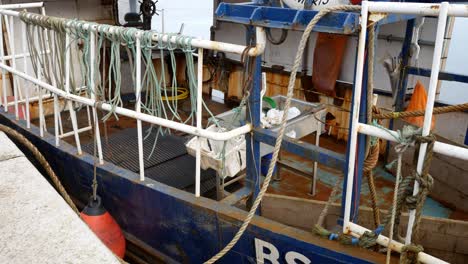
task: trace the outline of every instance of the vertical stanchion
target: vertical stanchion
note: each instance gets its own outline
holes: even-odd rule
[[[203,100],[202,96],[203,84],[203,49],[199,47],[198,52],[198,60],[197,64],[198,72],[197,78],[198,82],[197,89],[197,112],[196,121],[197,129],[202,129],[202,104]],[[196,160],[196,173],[195,192],[195,196],[198,197],[200,196],[201,162],[201,141],[200,137],[197,137]]]
[[[448,2],[442,2],[440,6],[439,13],[436,37],[432,65],[431,74],[428,92],[428,97],[425,112],[422,136],[428,136],[430,133],[432,121],[432,116],[434,105],[437,89],[438,79],[440,68],[443,45],[446,27],[449,6]],[[417,167],[417,174],[421,173],[424,165],[427,148],[427,143],[421,143],[419,153]],[[405,242],[407,244],[411,243],[412,230],[415,219],[415,210],[411,210],[409,217]],[[419,191],[419,185],[418,181],[415,181],[414,186],[413,195],[416,195]]]
[[[68,32],[66,33],[65,44],[65,90],[69,95],[70,91],[70,63],[71,57],[70,36]],[[69,110],[73,130],[78,154],[81,155],[82,153],[81,146],[78,129],[76,114],[75,110],[74,110],[72,101],[68,100],[67,103]]]
[[[4,17],[4,16],[0,14],[0,56],[2,57],[1,61],[3,65],[6,65],[5,54],[4,47],[3,28],[3,19],[5,18],[6,20],[6,16]],[[4,112],[8,112],[8,98],[7,100],[6,77],[7,77],[5,68],[4,70],[3,68],[1,72],[2,82],[2,87]]]
[[[40,136],[44,138],[44,130],[46,130],[43,105],[43,96],[42,90],[43,90],[41,86],[37,85],[38,92],[39,112],[39,124]],[[36,75],[38,80],[41,80],[41,74],[40,70],[39,55],[37,59],[38,60],[36,64],[38,65],[37,69],[36,70]],[[39,26],[35,26],[35,32],[36,30],[35,38],[35,42],[38,43],[38,44],[40,48],[38,34],[40,34],[40,30]],[[43,56],[46,56],[45,52]]]
[[[361,18],[361,29],[359,39],[357,61],[355,80],[355,84],[352,120],[352,128],[350,136],[348,171],[347,178],[345,204],[343,230],[345,234],[349,232],[349,227],[351,208],[354,180],[354,176],[357,141],[357,127],[359,120],[359,115],[361,95],[363,78],[365,46],[366,42],[368,11],[368,1],[362,1]]]
[[[248,207],[250,210],[251,203],[257,198],[261,188],[262,180],[260,176],[260,142],[254,139],[253,133],[248,133],[245,135],[246,143],[246,181],[251,190],[252,194],[248,201]],[[248,67],[253,67],[253,69],[248,69],[253,73],[252,82],[252,87],[248,87],[250,91],[250,95],[248,99],[246,119],[248,123],[249,121],[254,129],[260,127],[260,117],[261,111],[260,107],[262,84],[262,56],[258,55],[257,57],[248,58],[255,61],[253,63],[249,63]],[[253,27],[249,27],[247,33],[247,45],[255,45],[258,39],[252,40],[254,33]],[[256,214],[260,214],[261,208],[261,204],[257,210]]]
[[[89,84],[91,92],[91,98],[95,103],[97,102],[96,97],[96,90],[94,74],[95,59],[95,33],[92,28],[89,29],[90,53],[89,77],[90,81]],[[102,148],[100,134],[99,123],[96,106],[93,106],[92,108],[94,123],[95,134],[98,154],[99,163],[103,165],[103,161]],[[92,26],[95,27],[97,26]]]
[[[28,56],[27,55],[28,51],[27,47],[26,28],[26,24],[24,21],[22,24],[22,40],[23,58],[24,72],[29,75],[29,69],[27,60]],[[26,103],[25,101],[26,107],[26,112],[25,117],[28,130],[30,127],[30,103],[29,105],[30,93],[29,88],[26,87],[27,81],[23,79],[23,86],[25,90],[25,95]]]
[[[53,97],[54,121],[54,129],[55,141],[55,145],[58,146],[60,145],[60,139],[59,124],[60,126],[59,117],[59,112],[58,97],[54,92]],[[50,64],[52,68],[50,73],[49,71],[49,73],[51,77],[51,82],[52,86],[57,87],[57,83],[55,77],[55,75],[56,67],[54,62],[56,53],[57,52],[54,45],[52,45],[49,47],[51,51],[50,56]],[[51,44],[49,43],[54,43],[54,39],[49,39],[49,32],[53,34],[50,34],[51,38],[55,38],[55,32],[51,30],[52,31],[48,31],[46,28],[45,41],[46,45]],[[47,53],[46,56],[48,56]]]
[[[135,46],[136,44],[135,62],[136,70],[135,74],[136,90],[136,106],[135,106],[137,114],[141,113],[141,41],[139,32],[136,35],[136,41]],[[145,180],[144,161],[143,140],[142,131],[142,122],[138,118],[137,122],[138,146],[139,159],[140,175],[140,180],[143,181]]]
[[[10,30],[9,39],[11,55],[12,59],[12,68],[16,70],[16,55],[15,42],[14,37],[15,39],[14,21],[14,17],[10,15],[10,26],[9,24]],[[15,116],[16,120],[19,120],[18,96],[18,85],[16,76],[12,73],[13,83],[13,88],[14,104]]]
[[[314,161],[314,165],[313,170],[314,168],[313,174],[313,178],[311,194],[313,196],[315,196],[316,192],[316,186],[318,171],[318,162]],[[315,144],[318,148],[319,146],[321,131],[321,123],[322,122],[318,121],[317,122],[316,139]]]

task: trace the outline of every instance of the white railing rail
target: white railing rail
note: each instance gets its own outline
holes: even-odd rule
[[[24,72],[16,68],[15,59],[20,58],[26,59],[29,54],[26,50],[19,56],[13,52],[7,56],[3,48],[3,39],[0,35],[0,52],[1,60],[0,67],[4,75],[8,72],[12,73],[15,79],[19,78],[32,83],[40,89],[37,98],[39,105],[40,135],[44,134],[45,121],[42,99],[52,97],[54,101],[55,141],[58,147],[61,138],[74,135],[78,153],[82,153],[80,142],[79,133],[93,129],[96,137],[98,161],[104,163],[98,121],[97,108],[108,112],[112,111],[119,115],[129,117],[137,120],[139,163],[141,180],[145,181],[144,168],[142,122],[146,122],[152,124],[176,130],[199,137],[222,141],[228,140],[250,132],[252,128],[250,124],[245,125],[226,132],[214,132],[203,129],[201,121],[202,120],[203,50],[207,49],[237,54],[241,55],[245,53],[250,56],[261,55],[265,48],[266,38],[263,28],[256,28],[257,45],[253,47],[199,39],[191,39],[191,46],[198,49],[198,76],[196,126],[189,125],[147,114],[141,112],[141,59],[141,44],[140,39],[145,31],[137,30],[134,36],[136,47],[136,66],[135,75],[136,81],[135,85],[137,102],[134,110],[121,107],[116,107],[106,102],[97,101],[95,97],[96,87],[94,79],[89,85],[92,92],[89,97],[70,93],[70,49],[66,48],[65,61],[65,90],[59,89],[54,82],[48,83],[42,80],[37,72],[35,77],[30,75],[27,68]],[[93,126],[78,128],[76,115],[72,101],[92,108]],[[97,33],[102,33],[96,23],[80,23],[80,29],[89,31],[90,53],[91,60],[95,60],[96,49],[95,42]],[[61,124],[60,111],[58,105],[58,99],[64,99],[70,112],[73,131],[64,133]],[[28,106],[25,110],[29,120],[29,108],[30,99],[28,90],[26,100],[22,99],[18,88],[19,83],[14,83],[14,102],[16,119],[19,119],[18,112],[18,103],[23,102]],[[41,14],[26,13],[26,17],[42,18],[46,14],[41,2],[37,4],[29,4],[7,5],[14,8],[41,7]],[[5,5],[0,7],[0,18],[10,19],[10,24],[14,23],[13,19],[19,17],[19,12],[7,9]],[[200,194],[200,152],[198,149],[196,157],[196,171],[195,194],[198,198]],[[152,38],[155,42],[160,39],[165,42],[177,43],[177,36],[154,33]],[[52,47],[50,51],[39,51],[43,56],[54,55],[57,51]],[[3,103],[6,112],[10,104],[5,95]],[[94,63],[90,63],[90,76],[94,76]],[[64,24],[68,28],[74,28],[76,24],[70,22]],[[66,45],[70,44],[70,35],[66,32]],[[43,95],[42,90],[50,92],[53,96]],[[109,26],[109,32],[115,30],[119,27]],[[6,65],[6,60],[12,60],[12,66]],[[25,23],[21,21],[23,25],[20,30],[25,31]],[[3,78],[4,89],[5,93],[5,78]],[[26,42],[23,36],[23,45]],[[22,49],[27,49],[25,44]],[[21,32],[24,37],[25,32]]]
[[[457,16],[468,17],[468,5],[452,4],[445,2],[437,4],[374,2],[362,1],[361,19],[360,24],[362,29],[368,28],[368,14],[373,12],[378,13],[388,13],[438,16],[438,21],[437,32],[432,65],[427,104],[426,106],[422,136],[427,136],[430,132],[434,104],[438,79],[443,42],[446,27],[445,26],[448,16]],[[361,30],[359,37],[357,67],[356,72],[352,121],[353,130],[351,131],[345,205],[343,232],[349,234],[359,237],[368,229],[351,222],[350,218],[354,180],[357,138],[359,132],[392,141],[396,141],[397,131],[384,131],[379,128],[365,124],[359,123],[359,110],[361,102],[362,84],[363,77],[366,39],[367,30]],[[434,151],[446,155],[466,160],[468,160],[468,149],[440,142],[436,142],[434,146]],[[420,262],[427,263],[447,263],[439,259],[422,252],[417,255]],[[407,229],[405,245],[411,243],[411,233],[415,218],[415,211],[411,210]],[[421,173],[422,168],[427,148],[427,144],[421,144],[416,172]],[[389,239],[385,236],[379,235],[377,241],[382,246],[388,246]],[[391,241],[391,249],[401,253],[402,244],[395,241]],[[418,182],[415,182],[414,191],[415,195],[419,190]]]
[[[22,44],[23,54],[16,54],[14,34],[14,25],[12,16],[9,21],[6,16],[0,15],[0,32],[2,32],[0,39],[1,50],[0,55],[2,58],[1,62],[5,64],[7,60],[11,60],[14,69],[16,65],[16,59],[23,59],[25,72],[28,73],[26,58],[31,56],[26,51],[25,30],[22,35],[23,46]],[[3,97],[1,101],[5,111],[8,111],[8,106],[13,105],[15,110],[16,119],[19,119],[19,109],[18,109],[20,101],[25,103],[26,110],[23,105],[23,113],[27,122],[27,128],[30,128],[30,121],[29,100],[30,92],[26,91],[25,99],[22,98],[22,92],[18,87],[19,83],[15,77],[13,77],[12,88],[14,94],[18,94],[19,96],[14,96],[14,101],[8,104],[7,95],[6,70],[2,70],[2,89]],[[38,2],[36,3],[28,3],[10,4],[0,5],[0,10],[29,9],[33,9],[37,8],[42,11],[44,9],[44,2]],[[9,44],[11,51],[11,55],[5,55],[4,47],[3,24],[3,19],[5,19],[6,32],[9,38]],[[48,51],[41,51],[42,55],[48,53]]]

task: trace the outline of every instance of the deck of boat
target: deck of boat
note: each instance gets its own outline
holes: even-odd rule
[[[145,140],[145,168],[147,176],[163,183],[182,189],[193,192],[195,160],[186,153],[184,143],[187,139],[185,134],[175,132],[170,136],[160,138],[152,156],[148,156],[153,147],[154,140],[150,137]],[[104,159],[134,172],[138,172],[137,146],[135,126],[136,128],[136,120],[125,117],[111,117],[108,121],[100,124]],[[268,190],[269,193],[321,201],[327,201],[336,182],[343,176],[341,172],[319,164],[318,169],[318,177],[315,196],[310,196],[310,191],[312,182],[311,178],[294,172],[285,168],[281,170],[281,180],[272,182]],[[393,175],[384,169],[384,165],[382,161],[374,171],[378,198],[378,204],[380,208],[387,209],[391,206],[395,179]],[[468,220],[468,214],[447,205],[443,202],[428,198],[425,205],[423,214],[427,216],[460,220]],[[313,162],[292,154],[283,151],[281,155],[283,161],[294,167],[313,173]],[[330,136],[323,134],[320,139],[320,146],[339,153],[346,153],[346,142],[337,140]],[[214,171],[206,171],[201,174],[204,181],[202,189],[206,197],[216,198]],[[80,138],[84,151],[93,154],[93,136],[91,132],[80,133]],[[205,102],[215,115],[231,110],[226,105],[216,102],[205,96]],[[369,190],[364,179],[361,189],[360,205],[370,207],[371,203]],[[88,121],[85,109],[82,109],[78,114],[79,127],[86,127]],[[72,131],[71,122],[68,121],[68,114],[64,111],[62,115],[64,131]],[[316,135],[312,134],[301,140],[314,144]],[[243,180],[230,187],[230,192],[243,187]],[[46,118],[48,127],[53,127],[53,116]],[[75,144],[73,136],[63,139],[74,146]],[[182,103],[179,112],[182,117],[187,116]],[[203,122],[205,126],[210,116],[204,111]],[[341,201],[341,191],[332,199],[336,202]],[[38,120],[32,121],[38,126]]]

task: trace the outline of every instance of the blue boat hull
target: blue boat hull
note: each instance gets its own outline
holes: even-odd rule
[[[246,212],[232,206],[204,198],[195,198],[193,194],[156,182],[150,179],[140,182],[137,174],[109,163],[97,167],[99,191],[105,206],[116,219],[130,239],[150,249],[167,262],[192,263],[202,263],[222,249],[233,237],[246,216]],[[371,252],[352,247],[343,246],[338,243],[315,237],[310,233],[275,222],[262,217],[255,217],[243,237],[237,244],[219,263],[255,263],[257,258],[276,259],[271,263],[375,263],[380,258]],[[26,130],[24,121],[15,121],[13,115],[1,113],[0,122],[13,127],[23,134],[40,149],[61,179],[63,184],[72,196],[82,203],[86,203],[91,193],[90,188],[93,176],[93,157],[87,154],[77,155],[76,148],[62,141],[60,147],[55,147],[55,138],[47,132],[42,139],[36,126]]]

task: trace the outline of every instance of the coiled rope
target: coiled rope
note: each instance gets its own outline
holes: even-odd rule
[[[234,247],[241,237],[250,223],[256,212],[268,187],[271,180],[281,146],[282,140],[285,132],[286,122],[286,115],[283,115],[273,153],[272,160],[270,163],[267,175],[264,180],[262,187],[249,212],[249,213],[238,231],[231,241],[218,253],[206,262],[204,264],[210,264],[214,263],[225,255],[230,250]],[[298,48],[292,69],[289,81],[286,101],[284,107],[284,111],[286,112],[290,109],[291,100],[294,94],[294,88],[298,69],[302,62],[302,57],[309,37],[314,27],[320,19],[327,15],[328,13],[336,11],[360,11],[360,6],[342,5],[328,8],[321,10],[310,22],[305,29],[300,42]]]

